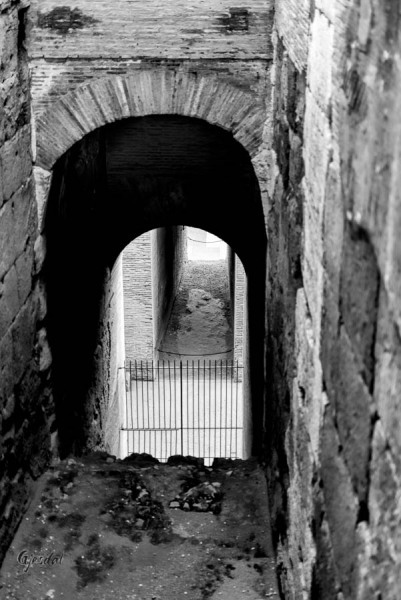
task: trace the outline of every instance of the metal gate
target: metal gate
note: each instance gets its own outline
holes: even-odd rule
[[[146,452],[162,461],[175,454],[188,455],[204,458],[206,465],[210,465],[215,457],[242,458],[243,413],[242,378],[243,367],[233,361],[204,361],[133,361],[126,369],[126,403],[120,435],[120,445],[123,456],[136,452]]]

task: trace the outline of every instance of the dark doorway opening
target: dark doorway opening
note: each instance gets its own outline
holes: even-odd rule
[[[207,230],[225,241],[241,259],[246,273],[245,307],[246,335],[244,365],[245,429],[247,433],[247,454],[256,454],[260,451],[263,392],[264,288],[266,238],[259,188],[249,155],[230,133],[197,119],[169,115],[129,119],[105,127],[87,136],[60,159],[55,167],[46,220],[47,253],[46,282],[48,295],[49,335],[54,360],[53,381],[56,399],[61,454],[78,453],[102,448],[115,453],[118,446],[120,413],[119,388],[121,384],[121,347],[118,342],[121,281],[118,257],[125,246],[140,235],[155,228],[173,227],[180,223]]]

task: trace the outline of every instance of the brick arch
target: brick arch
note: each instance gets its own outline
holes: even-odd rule
[[[97,79],[79,87],[73,91],[50,103],[45,113],[41,115],[36,124],[36,164],[49,171],[58,159],[75,143],[89,133],[102,126],[122,119],[157,114],[174,114],[199,118],[231,132],[236,140],[244,146],[252,158],[256,155],[261,144],[264,119],[264,107],[261,102],[257,102],[252,94],[228,83],[220,81],[216,75],[198,75],[167,70],[140,71],[126,76],[114,76]]]

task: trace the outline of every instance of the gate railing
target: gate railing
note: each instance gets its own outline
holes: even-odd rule
[[[204,458],[206,464],[210,464],[215,457],[242,458],[243,403],[242,398],[242,368],[237,361],[224,360],[214,361],[150,361],[144,360],[131,362],[126,367],[126,393],[125,412],[120,433],[120,442],[123,455],[146,452],[163,461],[173,454],[189,455]]]

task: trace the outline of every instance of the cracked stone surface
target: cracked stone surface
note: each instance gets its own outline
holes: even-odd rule
[[[264,598],[279,598],[267,511],[266,483],[261,469],[255,461],[235,461],[217,460],[212,468],[204,467],[199,461],[175,460],[173,465],[158,463],[146,455],[120,462],[105,454],[58,462],[38,481],[35,496],[4,561],[0,577],[0,598],[6,600],[28,598],[33,600],[54,599],[174,600],[187,598],[197,600],[210,598],[260,600]],[[219,511],[186,510],[175,498],[213,494],[218,490],[220,506]]]

